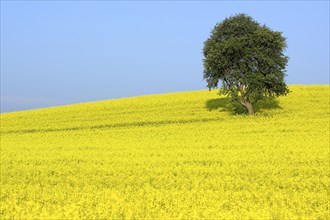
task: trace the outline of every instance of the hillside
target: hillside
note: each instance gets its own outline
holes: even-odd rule
[[[118,99],[12,113],[1,114],[1,219],[34,218],[48,219],[79,218],[122,218],[167,218],[239,218],[272,218],[276,219],[309,218],[329,219],[330,173],[330,86],[290,86],[291,93],[274,101],[269,99],[258,104],[256,116],[237,115],[229,106],[229,98],[217,96],[217,91],[196,91]]]

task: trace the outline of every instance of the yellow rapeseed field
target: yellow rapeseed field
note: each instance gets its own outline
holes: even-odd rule
[[[256,106],[257,114],[251,117],[239,113],[229,106],[229,98],[217,95],[217,91],[196,91],[128,98],[27,111],[1,114],[1,219],[188,219],[329,219],[330,175],[330,86],[326,85],[320,86],[290,86],[291,94],[274,100],[267,99]]]

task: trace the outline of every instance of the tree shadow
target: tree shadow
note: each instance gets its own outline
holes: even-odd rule
[[[234,101],[229,97],[224,97],[222,98],[210,99],[206,101],[205,105],[206,107],[209,111],[213,111],[228,112],[233,115],[242,114],[242,115],[247,114],[247,111],[245,107],[236,101]],[[263,110],[272,109],[277,109],[281,108],[278,101],[273,97],[264,97],[263,99],[258,101],[257,103],[253,105],[254,111],[255,113],[259,112]]]

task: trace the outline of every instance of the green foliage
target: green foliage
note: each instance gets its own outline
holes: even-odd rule
[[[287,94],[289,91],[284,81],[285,73],[285,69],[288,61],[288,57],[284,55],[284,51],[287,46],[286,39],[282,36],[281,32],[272,31],[268,26],[261,25],[250,17],[244,14],[240,14],[227,18],[215,26],[210,37],[205,41],[204,46],[203,53],[205,57],[204,62],[204,78],[207,82],[209,89],[218,88],[219,81],[223,82],[219,93],[231,96],[234,100],[238,101],[246,107],[249,103],[254,104],[259,100],[266,96],[272,96],[274,97]]]

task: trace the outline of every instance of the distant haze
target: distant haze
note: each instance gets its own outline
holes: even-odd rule
[[[283,36],[287,37],[288,48],[286,53],[290,58],[286,80],[287,84],[329,84],[329,1],[279,1],[265,2],[259,1],[191,2],[157,1],[153,2],[111,1],[47,1],[1,1],[1,112],[6,112],[99,100],[159,93],[192,90],[206,89],[206,83],[202,80],[203,68],[203,57],[202,53],[203,43],[208,37],[215,24],[227,17],[239,13],[246,13],[262,24],[265,24],[274,30],[283,32]]]

